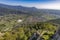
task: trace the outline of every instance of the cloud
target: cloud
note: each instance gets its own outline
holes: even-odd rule
[[[34,3],[28,4],[30,3],[26,4],[22,4],[20,5],[31,7],[35,7],[39,9],[53,9],[60,10],[60,1],[55,1],[55,2],[43,3]]]
[[[46,1],[39,2],[35,3],[37,2],[31,2],[33,3],[29,2],[31,3],[27,2],[22,1],[21,3],[21,0],[15,1],[17,0],[13,1],[9,0],[11,1],[4,1],[4,0],[1,2],[1,0],[0,1],[0,3],[2,3],[12,5],[20,5],[30,7],[35,7],[41,9],[55,9],[60,10],[60,0],[52,0],[54,1],[50,0],[52,1],[48,0],[49,1],[51,2],[47,2],[47,0]],[[42,0],[40,0],[40,1],[41,1]]]
[[[60,3],[58,2],[53,2],[55,3],[51,3],[41,4],[35,5],[35,7],[43,9],[55,9],[60,10]]]

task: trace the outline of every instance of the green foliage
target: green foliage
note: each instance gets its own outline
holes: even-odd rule
[[[43,35],[44,40],[49,40],[49,35]]]
[[[19,23],[17,21],[18,19],[23,17],[17,16],[17,15],[15,16],[13,15],[13,16],[11,15],[10,16],[5,16],[1,18],[1,20],[0,20],[0,32],[3,32],[4,34],[3,36],[0,37],[0,40],[29,40],[29,39],[33,34],[38,31],[40,33],[39,35],[41,35],[41,38],[44,38],[44,40],[48,40],[51,39],[51,36],[54,35],[55,32],[57,29],[56,25],[51,24],[50,22],[31,22],[29,23],[29,22],[27,22],[26,20],[23,19],[24,20],[23,22]],[[24,16],[23,18],[27,16]],[[10,16],[12,16],[11,18]],[[14,16],[14,17],[13,16]]]

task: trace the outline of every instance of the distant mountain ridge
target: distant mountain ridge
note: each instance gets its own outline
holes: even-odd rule
[[[60,10],[53,10],[49,9],[51,10],[47,9],[38,9],[34,7],[29,7],[17,6],[13,6],[4,4],[0,4],[0,8],[7,8],[7,9],[20,11],[30,13],[34,13],[32,14],[37,13],[37,14],[40,13],[44,13],[42,14],[47,13],[52,14],[50,13],[60,15]],[[0,9],[0,10],[1,10],[2,9]]]
[[[35,10],[39,10],[37,8],[33,7],[29,7],[17,6],[13,6],[4,4],[0,4],[0,8],[1,7],[12,9],[18,10],[29,11],[27,10],[32,11],[33,10],[34,11]]]

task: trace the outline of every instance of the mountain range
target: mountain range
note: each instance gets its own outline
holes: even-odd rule
[[[25,14],[23,15],[27,14],[25,15],[35,16],[33,17],[37,16],[44,19],[51,19],[60,18],[60,10],[56,10],[46,9],[38,9],[34,7],[29,7],[19,6],[15,6],[4,4],[0,4],[0,15],[1,15],[14,14]]]
[[[21,11],[21,12],[29,13],[30,12],[30,14],[33,13],[35,14],[35,13],[44,13],[45,14],[45,13],[50,13],[50,14],[52,13],[52,14],[57,14],[57,15],[60,15],[60,10],[51,10],[51,9],[38,9],[34,7],[24,7],[24,6],[12,6],[12,5],[0,4],[0,10],[2,10],[2,9],[7,9],[5,10],[6,11],[6,10],[12,10],[15,11],[16,10],[16,11]],[[4,11],[4,10],[3,11]]]

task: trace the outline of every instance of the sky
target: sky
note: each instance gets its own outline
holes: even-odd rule
[[[20,6],[21,5],[22,6],[31,7],[35,7],[39,9],[53,9],[60,10],[60,0],[0,0],[0,3],[5,4],[12,5],[17,6],[15,5]]]

